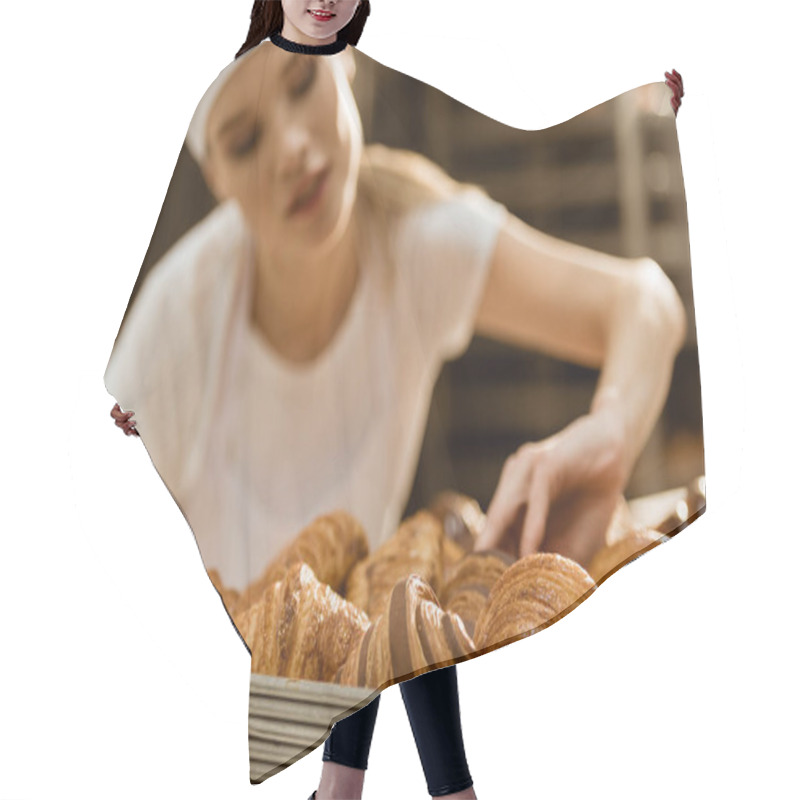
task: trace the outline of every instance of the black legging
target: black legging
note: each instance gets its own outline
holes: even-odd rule
[[[422,765],[430,795],[435,797],[463,790],[473,785],[466,759],[462,735],[456,669],[454,665],[428,672],[400,684],[400,688]],[[324,746],[323,761],[330,761],[359,769],[366,770],[380,698],[379,694],[371,703],[335,724]]]

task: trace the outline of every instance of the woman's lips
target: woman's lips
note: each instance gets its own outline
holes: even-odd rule
[[[324,168],[308,179],[305,186],[296,196],[289,208],[287,216],[313,211],[318,205],[325,188],[330,168]]]
[[[319,21],[328,21],[337,15],[330,12],[321,11],[317,10],[309,10],[308,13],[314,18]]]

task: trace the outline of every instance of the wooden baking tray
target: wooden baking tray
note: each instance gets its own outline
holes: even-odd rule
[[[248,729],[250,758],[251,782],[258,783],[283,770],[321,745],[329,735],[333,723],[367,705],[379,693],[371,688],[343,686],[332,683],[289,678],[251,673]]]

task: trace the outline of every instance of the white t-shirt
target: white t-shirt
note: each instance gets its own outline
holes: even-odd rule
[[[393,221],[387,243],[377,241],[376,226],[364,225],[359,244],[360,277],[344,318],[325,351],[309,364],[290,363],[276,353],[249,320],[253,270],[249,238],[236,204],[224,202],[174,246],[148,276],[120,335],[105,376],[106,386],[124,409],[134,410],[139,432],[153,461],[194,532],[206,568],[217,568],[225,585],[241,590],[259,575],[286,542],[320,513],[344,507],[364,524],[372,550],[395,531],[411,490],[433,389],[443,362],[461,354],[469,344],[496,238],[507,209],[472,187],[452,198],[421,206]]]

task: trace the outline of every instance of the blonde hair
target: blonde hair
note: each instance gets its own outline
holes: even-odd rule
[[[464,190],[476,189],[485,194],[485,190],[476,184],[456,180],[428,158],[413,151],[372,143],[364,147],[359,167],[357,196],[363,223],[373,227],[382,252],[384,262],[389,266],[386,289],[390,290],[397,268],[391,243],[394,223],[407,212],[448,200]]]
[[[480,188],[473,184],[457,181],[427,157],[409,150],[398,148],[392,148],[374,142],[364,147],[358,178],[360,192],[365,193],[374,204],[384,209],[391,215],[404,213],[420,205],[446,200],[466,188]]]

